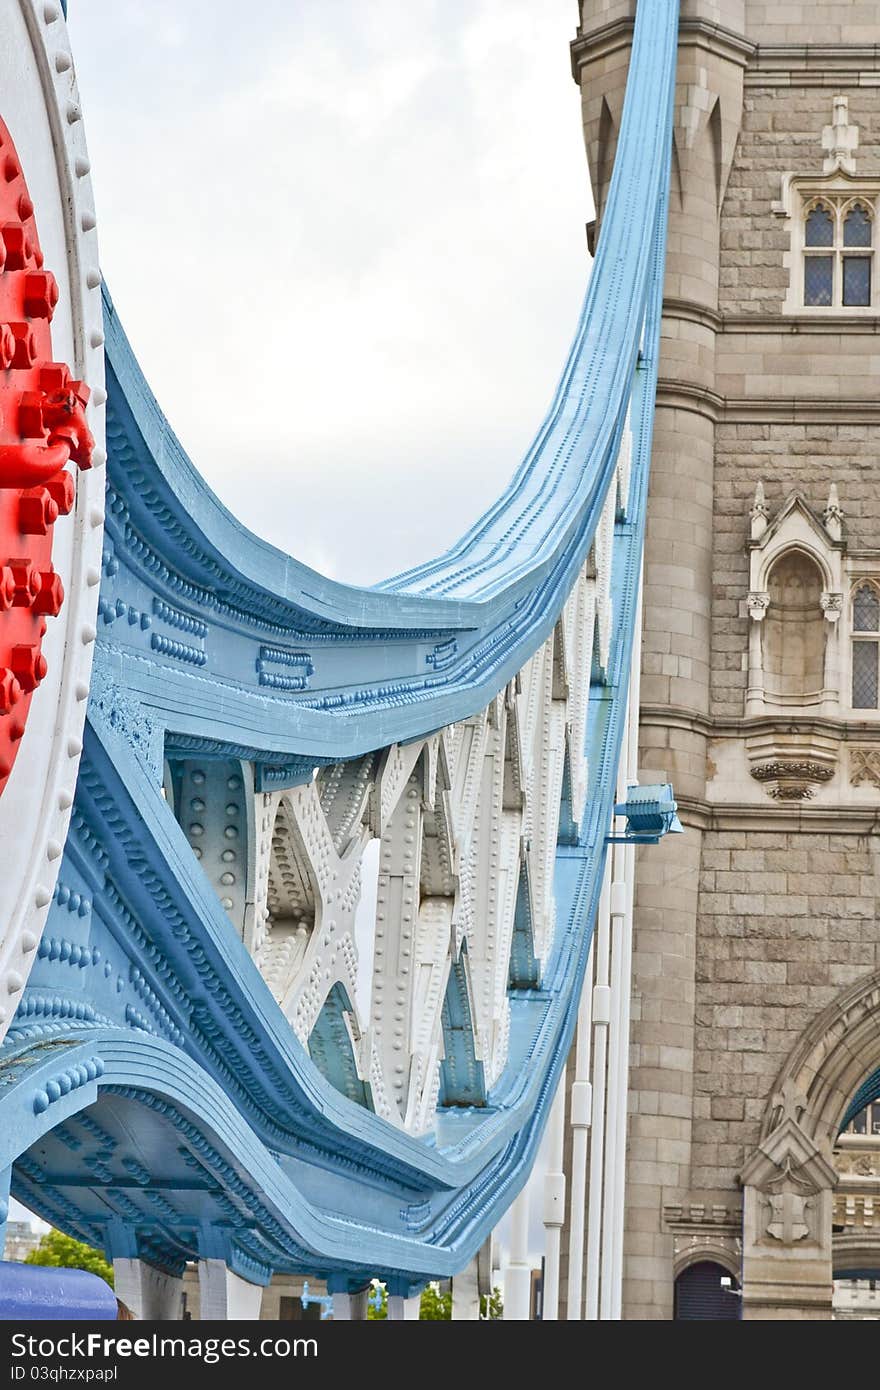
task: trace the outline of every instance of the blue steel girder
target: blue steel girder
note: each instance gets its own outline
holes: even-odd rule
[[[46,935],[5,1048],[0,1081],[0,1170],[13,1164],[13,1190],[33,1209],[91,1242],[177,1271],[186,1259],[217,1251],[244,1277],[264,1282],[274,1270],[302,1270],[344,1288],[381,1273],[403,1289],[462,1268],[528,1177],[571,1040],[599,890],[627,697],[645,518],[661,304],[678,10],[675,0],[645,0],[639,5],[616,163],[596,259],[573,345],[545,422],[507,490],[451,551],[372,590],[329,581],[249,534],[223,508],[187,459],[143,379],[108,296],[105,301],[109,453],[105,543],[95,675],[73,820]],[[242,768],[257,789],[308,783],[315,767],[364,758],[468,718],[487,706],[550,636],[593,542],[615,469],[627,411],[634,436],[628,500],[613,526],[611,638],[605,668],[590,690],[586,744],[588,783],[583,819],[572,825],[570,777],[555,864],[556,935],[539,980],[533,971],[527,903],[520,913],[507,1066],[484,1096],[480,1061],[462,1034],[445,1079],[466,1103],[441,1108],[435,1135],[417,1139],[335,1088],[325,1052],[346,1026],[343,1004],[323,1024],[314,1060],[295,1035],[198,860],[168,798],[186,760],[211,759]],[[468,1012],[464,963],[446,1004],[450,1029],[465,1030]],[[356,1090],[349,1066],[341,1086]]]

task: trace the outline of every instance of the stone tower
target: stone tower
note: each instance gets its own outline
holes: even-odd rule
[[[712,1261],[740,1285],[745,1318],[829,1318],[833,1261],[833,1214],[839,1170],[835,1142],[857,1092],[880,1069],[880,713],[877,708],[880,619],[880,406],[877,399],[880,234],[880,10],[869,0],[682,0],[664,322],[645,563],[641,743],[642,776],[661,772],[674,783],[686,832],[641,855],[636,897],[624,1317],[672,1318],[676,1278],[696,1261]],[[584,126],[600,234],[628,68],[635,0],[584,0],[572,64],[583,93]]]

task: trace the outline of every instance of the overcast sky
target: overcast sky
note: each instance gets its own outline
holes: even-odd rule
[[[92,160],[102,264],[115,304],[159,401],[200,470],[234,513],[259,533],[333,576],[369,583],[441,550],[493,499],[521,457],[547,406],[572,333],[588,272],[584,225],[591,213],[577,90],[571,78],[568,45],[577,24],[577,0],[258,0],[113,0],[70,0],[70,25]]]
[[[574,0],[208,0],[69,0],[69,19],[91,157],[103,271],[125,328],[160,403],[197,466],[233,513],[262,536],[335,577],[370,583],[444,549],[493,500],[525,451],[551,397],[571,337],[589,271],[584,226],[592,212],[576,88],[571,78],[568,47],[578,19]]]

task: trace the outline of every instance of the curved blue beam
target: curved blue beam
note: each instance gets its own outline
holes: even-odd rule
[[[113,1142],[114,1107],[129,1106],[177,1132],[179,1164],[206,1163],[216,1178],[200,1177],[185,1211],[150,1182],[149,1166],[133,1158],[131,1185],[112,1202],[143,1235],[148,1256],[167,1268],[200,1252],[204,1226],[224,1230],[229,1262],[244,1271],[296,1268],[354,1281],[385,1272],[404,1287],[463,1266],[528,1176],[574,1028],[601,876],[626,704],[643,537],[660,319],[677,17],[675,0],[643,0],[639,7],[620,143],[599,251],[575,343],[550,414],[532,449],[503,497],[446,556],[371,591],[330,583],[242,531],[195,474],[149,394],[108,304],[110,478],[101,635],[83,767],[60,882],[76,884],[49,921],[54,945],[38,964],[7,1044],[6,1144],[19,1195],[58,1223],[112,1247],[106,1204],[96,1198]],[[338,1094],[307,1057],[211,891],[158,788],[164,741],[223,749],[294,778],[321,758],[336,761],[418,735],[477,712],[547,637],[587,552],[614,467],[627,404],[635,437],[630,499],[614,533],[612,642],[605,680],[592,688],[588,724],[589,792],[576,843],[558,847],[555,886],[559,925],[540,989],[512,993],[510,1059],[485,1109],[440,1113],[436,1140],[415,1140]],[[89,947],[72,946],[59,925],[75,900],[90,913]],[[257,1197],[247,1175],[272,1199],[249,1224],[243,1214]],[[84,992],[64,985],[72,965],[87,972]]]

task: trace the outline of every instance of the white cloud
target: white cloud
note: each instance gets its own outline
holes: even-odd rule
[[[374,0],[362,6],[343,0],[264,1],[248,8],[223,0],[107,6],[104,0],[71,0],[71,25],[95,177],[103,267],[120,315],[161,404],[207,480],[240,518],[276,544],[341,577],[370,582],[442,549],[493,499],[521,457],[551,395],[573,329],[587,272],[584,227],[590,208],[577,91],[570,77],[567,47],[576,17],[572,0]]]

